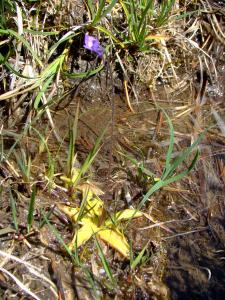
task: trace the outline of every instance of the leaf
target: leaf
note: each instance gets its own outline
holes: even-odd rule
[[[79,210],[80,210],[79,208],[75,208],[60,204],[57,204],[58,208],[63,212],[74,222],[76,222],[79,214]]]
[[[129,257],[130,250],[129,245],[123,233],[118,230],[116,226],[116,222],[142,216],[143,214],[137,210],[133,209],[127,209],[116,213],[109,218],[103,223],[101,221],[103,215],[104,209],[104,202],[97,196],[93,192],[89,187],[89,185],[87,185],[82,192],[83,194],[83,199],[81,204],[79,208],[73,208],[60,204],[58,204],[59,209],[69,216],[74,223],[79,223],[82,227],[76,230],[72,241],[68,246],[70,250],[75,250],[81,246],[85,243],[95,234],[97,238],[99,238],[108,244],[113,248],[119,252],[125,257]],[[79,185],[77,187],[79,190]]]
[[[34,59],[35,59],[38,64],[42,67],[43,65],[41,61],[38,57],[38,56],[35,51],[34,51],[29,43],[23,36],[19,34],[15,31],[10,29],[6,30],[0,29],[0,33],[3,34],[9,35],[14,37],[23,44],[23,45],[31,54],[33,58]]]
[[[38,109],[39,104],[43,96],[47,90],[49,86],[53,80],[53,77],[55,76],[51,75],[44,83],[42,87],[42,85],[40,85],[40,90],[37,95],[35,100],[34,101],[34,108],[37,109]]]
[[[27,229],[28,233],[30,232],[32,225],[34,217],[34,212],[36,196],[37,191],[36,186],[35,184],[33,187],[31,198],[29,204],[27,220]]]
[[[100,227],[97,226],[99,218],[95,218],[95,212],[92,208],[85,216],[81,218],[82,227],[76,231],[72,241],[69,245],[69,249],[73,249],[76,247],[78,248],[85,243],[91,238],[94,233],[101,238],[105,242],[118,251],[124,256],[129,258],[129,245],[126,239],[122,233],[118,229],[114,228],[106,229],[104,225]],[[74,223],[77,222],[78,217],[80,208],[72,208],[64,205],[58,204],[59,209],[69,216]],[[135,212],[135,210],[129,210],[129,209],[124,212],[120,212],[116,214],[118,219],[126,219],[131,217]],[[102,200],[94,199],[93,203],[97,205],[102,204]],[[108,224],[112,224],[112,220],[108,220]],[[140,212],[136,212],[136,215],[141,216]]]
[[[76,182],[77,179],[79,175],[80,171],[80,169],[78,168],[72,168],[72,177],[71,181],[72,183]]]
[[[132,260],[131,265],[131,269],[134,270],[138,264],[140,264],[141,261],[148,246],[149,242],[148,242],[137,256],[136,258]]]
[[[126,209],[122,211],[120,211],[110,217],[110,219],[107,219],[105,223],[106,226],[108,226],[122,220],[128,220],[132,218],[135,218],[143,216],[143,213],[138,211],[134,209]]]
[[[93,216],[98,216],[102,215],[103,209],[103,204],[104,204],[102,200],[96,196],[95,197],[94,199],[92,195],[92,198],[87,199],[87,210],[90,211],[90,215]]]
[[[124,235],[119,231],[115,228],[111,229],[103,229],[98,232],[99,237],[105,242],[122,254],[125,257],[129,257],[129,251],[130,253],[129,246],[129,245]]]
[[[104,64],[101,64],[100,66],[93,70],[90,70],[86,72],[78,73],[71,73],[63,72],[62,70],[62,72],[66,77],[75,79],[76,78],[87,78],[92,76],[99,72],[104,68]]]
[[[89,220],[88,221],[86,218],[85,223],[80,229],[78,229],[74,236],[72,241],[69,245],[69,249],[73,250],[77,248],[78,248],[85,243],[91,238],[94,233],[98,232],[99,229],[96,224],[95,224]]]
[[[115,43],[119,44],[121,48],[125,48],[125,44],[121,41],[114,36],[116,35],[113,35],[111,31],[106,29],[106,28],[99,25],[98,26],[94,27],[98,30],[104,33],[112,39]]]
[[[99,242],[97,238],[95,236],[95,240],[98,250],[100,259],[101,259],[104,269],[106,272],[106,273],[112,284],[116,284],[116,282],[114,278],[108,262],[104,254]]]

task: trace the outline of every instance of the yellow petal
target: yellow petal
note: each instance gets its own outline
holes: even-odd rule
[[[91,238],[93,234],[97,232],[99,229],[95,224],[90,221],[88,221],[86,220],[85,224],[79,229],[78,229],[73,238],[72,242],[68,245],[71,250],[73,250],[77,247],[78,248]]]
[[[125,237],[122,233],[115,229],[100,229],[97,234],[101,239],[119,252],[125,257],[129,257],[129,245]]]
[[[128,220],[134,218],[140,217],[143,216],[143,213],[134,209],[125,209],[125,210],[117,212],[117,213],[111,216],[111,218],[107,219],[105,223],[106,227],[107,226],[122,220]]]

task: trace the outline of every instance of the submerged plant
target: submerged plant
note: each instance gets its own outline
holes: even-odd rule
[[[172,157],[174,146],[174,128],[172,122],[170,118],[164,110],[164,109],[160,108],[163,112],[167,120],[169,126],[170,136],[170,140],[169,145],[166,156],[166,160],[164,169],[160,178],[158,178],[151,172],[142,165],[139,164],[134,158],[130,159],[127,155],[126,157],[134,163],[138,167],[138,171],[145,177],[153,184],[140,202],[137,209],[139,209],[144,206],[144,205],[148,200],[150,196],[158,190],[172,183],[179,181],[189,174],[192,171],[196,164],[199,154],[198,146],[204,137],[205,131],[199,135],[197,139],[186,149],[181,152],[182,153],[173,160]],[[189,158],[193,151],[195,151],[194,157],[188,167],[183,171],[179,172],[178,169],[184,161],[185,162]]]

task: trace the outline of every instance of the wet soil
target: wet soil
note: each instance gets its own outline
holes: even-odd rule
[[[225,212],[224,185],[218,167],[218,162],[223,162],[224,140],[212,131],[204,142],[201,158],[192,174],[181,182],[166,188],[154,195],[146,208],[152,219],[134,221],[126,233],[133,241],[133,249],[138,252],[150,241],[151,260],[137,272],[134,277],[129,274],[128,265],[116,256],[112,257],[113,252],[108,250],[107,257],[112,260],[112,270],[117,273],[120,284],[119,290],[106,294],[100,280],[106,280],[99,272],[99,259],[93,252],[93,244],[87,244],[85,260],[97,261],[96,276],[100,278],[99,285],[99,293],[107,299],[173,299],[222,299],[225,292],[224,284],[225,226]],[[60,149],[55,144],[54,134],[48,136],[52,154],[56,153],[60,160],[58,170],[62,172],[62,167],[66,164],[68,144],[68,122],[74,119],[78,101],[80,108],[76,146],[80,163],[87,156],[101,132],[108,126],[101,150],[91,169],[91,178],[106,193],[102,197],[109,211],[121,209],[137,204],[148,187],[138,176],[136,168],[120,154],[122,152],[144,162],[146,167],[158,177],[161,173],[169,137],[167,125],[164,121],[156,132],[160,119],[153,105],[156,98],[163,95],[162,87],[154,98],[148,95],[148,99],[137,104],[133,103],[134,112],[130,111],[123,96],[115,96],[113,103],[83,100],[77,96],[66,109],[56,111],[53,120],[60,135],[65,140]],[[94,299],[84,275],[80,276],[80,269],[75,270],[67,256],[62,255],[62,249],[56,237],[46,225],[41,230],[35,231],[27,239],[22,233],[26,231],[26,215],[31,191],[24,189],[16,177],[2,179],[3,186],[7,186],[7,180],[10,180],[14,191],[20,191],[13,195],[17,201],[18,220],[21,234],[18,238],[15,234],[3,235],[1,241],[1,249],[11,249],[21,257],[25,257],[35,265],[40,265],[45,274],[60,286],[65,299],[74,299],[78,293],[80,299]],[[35,218],[38,222],[40,210],[44,208],[49,211],[53,204],[70,201],[68,194],[63,190],[51,193],[40,190],[37,197]],[[189,129],[189,121],[182,119],[175,122],[175,140],[177,153],[190,142],[190,138],[186,135]],[[63,236],[66,242],[70,241],[73,230],[67,219],[56,211],[50,220]],[[11,223],[11,213],[8,200],[9,194],[7,190],[1,194],[1,228],[7,228]],[[41,299],[55,299],[43,285],[40,289],[29,275],[26,279],[32,289],[38,292]],[[35,153],[32,164],[39,165],[39,171],[33,176],[40,176],[47,159],[46,153],[39,154]],[[161,226],[151,227],[159,222],[169,222]],[[8,294],[2,291],[2,298],[7,300]],[[22,276],[23,270],[16,270],[17,276]],[[192,94],[186,92],[186,96],[191,98]],[[177,96],[177,104],[182,100]],[[37,144],[32,151],[36,152]],[[129,193],[129,201],[125,195]],[[167,109],[171,103],[166,103]],[[29,248],[29,255],[25,254]]]
[[[33,230],[27,235],[27,221],[28,207],[32,191],[29,184],[21,175],[15,157],[11,156],[7,163],[2,163],[0,170],[1,189],[0,214],[0,250],[4,250],[31,263],[57,287],[57,295],[46,282],[31,275],[24,266],[8,259],[3,262],[4,266],[25,283],[42,299],[96,299],[85,272],[80,268],[74,266],[56,236],[46,224],[40,228],[44,211],[55,229],[62,235],[66,244],[70,241],[74,232],[73,224],[54,206],[58,203],[73,203],[69,193],[64,187],[59,175],[65,174],[68,154],[69,136],[69,126],[74,120],[79,106],[78,129],[75,147],[77,154],[77,167],[82,164],[95,143],[98,136],[107,128],[98,155],[90,169],[88,176],[93,183],[105,192],[100,198],[104,200],[106,209],[109,213],[137,205],[151,184],[149,180],[140,175],[136,167],[126,156],[134,158],[141,163],[157,177],[162,174],[169,138],[168,125],[163,116],[156,108],[155,104],[160,104],[169,114],[173,122],[175,130],[175,147],[173,157],[178,155],[191,143],[192,135],[196,136],[201,129],[216,124],[217,126],[209,129],[200,147],[201,152],[198,163],[190,175],[181,181],[164,188],[151,197],[144,209],[148,217],[132,221],[126,229],[126,234],[132,242],[133,250],[137,255],[148,242],[147,253],[150,259],[134,271],[130,271],[129,262],[102,243],[103,250],[118,281],[118,287],[110,290],[108,281],[92,240],[79,253],[86,265],[90,266],[96,280],[96,289],[101,299],[155,299],[162,300],[197,299],[224,299],[225,291],[225,159],[225,150],[224,129],[212,109],[216,109],[224,121],[225,80],[224,71],[224,47],[215,47],[217,78],[207,78],[204,90],[196,76],[192,87],[188,78],[185,85],[172,86],[159,78],[157,89],[149,89],[141,85],[137,87],[138,102],[131,97],[133,111],[130,110],[120,81],[114,82],[116,86],[113,95],[105,83],[105,74],[92,78],[80,86],[78,92],[69,96],[51,109],[56,131],[61,138],[61,143],[57,142],[46,117],[41,118],[36,127],[45,136],[55,163],[55,181],[58,187],[49,187],[45,175],[48,171],[48,153],[33,131],[21,139],[15,148],[15,152],[21,154],[21,148],[32,157],[32,181],[36,182],[38,189],[35,210]],[[10,278],[0,273],[0,299],[26,299],[16,284],[11,282]],[[18,231],[13,230],[12,211],[13,198],[16,204]],[[9,151],[17,138],[9,136],[4,142],[5,152]],[[78,24],[82,19],[78,5],[72,19],[79,18]],[[197,99],[202,105],[196,108]]]
[[[134,246],[137,250],[142,248],[149,238],[156,249],[153,256],[156,263],[163,271],[159,272],[152,261],[140,274],[142,284],[135,294],[125,294],[134,299],[203,299],[223,299],[225,292],[224,284],[225,226],[225,207],[223,174],[221,177],[221,170],[218,165],[225,160],[223,152],[225,145],[224,140],[217,131],[212,130],[203,142],[200,160],[190,177],[172,187],[164,190],[154,196],[149,207],[150,214],[156,222],[172,221],[165,226],[166,230],[161,227],[156,230],[141,230],[133,233]],[[118,153],[120,151],[144,161],[149,170],[157,175],[161,172],[168,143],[169,134],[165,121],[158,132],[154,131],[159,123],[159,118],[153,106],[155,99],[164,99],[167,110],[174,105],[164,97],[165,89],[161,86],[155,95],[145,94],[145,100],[137,104],[133,103],[134,112],[130,111],[126,103],[125,97],[117,96],[109,103],[99,103],[99,99],[92,99],[92,103],[87,99],[81,103],[82,107],[79,122],[78,137],[76,146],[80,153],[88,153],[99,134],[109,124],[109,129],[104,139],[102,150],[93,167],[93,177],[107,194],[103,196],[108,209],[113,209],[111,204],[116,195],[121,195],[117,199],[117,207],[123,208],[127,205],[123,190],[128,190],[134,206],[146,187],[144,182],[140,189],[140,182],[136,183],[134,167],[126,161],[126,171],[122,166],[124,161]],[[189,144],[190,140],[187,135],[191,126],[188,117],[174,120],[176,149],[178,154],[181,149]],[[219,95],[216,86],[208,85],[205,102],[210,101],[216,102],[222,111],[222,103],[224,95],[223,86],[219,87]],[[173,99],[173,103],[181,104],[185,96],[185,103],[192,101],[193,94],[188,89]],[[145,228],[149,224],[135,224],[134,227]],[[128,278],[122,283],[121,290],[126,287]],[[115,175],[116,180],[108,175],[109,165],[111,174]],[[62,120],[57,120],[57,124],[62,124]],[[207,124],[215,122],[212,118]],[[108,177],[106,186],[103,181]],[[123,292],[118,298],[123,299]]]

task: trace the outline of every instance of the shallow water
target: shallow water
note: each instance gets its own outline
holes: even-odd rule
[[[131,275],[129,268],[129,262],[121,260],[112,250],[107,249],[110,263],[119,283],[117,290],[109,292],[100,284],[107,281],[103,268],[99,269],[99,260],[94,251],[93,244],[88,244],[83,256],[87,263],[91,262],[99,280],[99,292],[104,299],[156,299],[160,300],[199,299],[224,299],[225,291],[225,210],[224,185],[225,143],[221,122],[217,128],[211,129],[202,143],[200,157],[196,167],[190,175],[182,181],[164,188],[153,195],[144,210],[150,216],[150,220],[142,219],[134,221],[128,229],[127,234],[133,242],[134,251],[138,254],[148,242],[148,253],[151,259]],[[169,130],[165,119],[155,108],[154,103],[156,102],[166,109],[172,120],[175,130],[174,158],[191,143],[191,138],[198,120],[201,129],[217,122],[210,108],[217,109],[219,116],[223,119],[225,89],[224,84],[224,68],[220,67],[218,83],[209,80],[204,91],[201,95],[202,106],[199,114],[195,111],[193,102],[199,87],[196,82],[196,94],[187,87],[182,91],[172,93],[169,86],[160,85],[157,90],[151,93],[146,89],[139,92],[139,104],[134,99],[132,103],[133,113],[128,107],[125,97],[120,93],[109,99],[104,88],[99,87],[97,79],[92,81],[90,85],[80,89],[79,95],[70,100],[64,109],[56,109],[52,115],[56,129],[63,141],[60,148],[50,128],[46,128],[47,120],[41,120],[38,129],[46,134],[50,150],[56,162],[56,172],[65,172],[68,148],[68,123],[74,121],[78,102],[80,103],[78,131],[75,147],[78,154],[78,165],[84,161],[102,131],[108,126],[101,149],[90,170],[91,178],[105,193],[102,197],[109,212],[137,205],[149,187],[148,179],[141,177],[137,171],[137,167],[124,157],[121,152],[134,158],[158,177],[162,174],[167,149],[169,142]],[[73,299],[76,289],[81,298],[94,299],[93,294],[87,287],[87,283],[78,267],[75,271],[70,261],[62,251],[56,238],[46,226],[39,233],[29,240],[35,257],[34,264],[42,266],[46,275],[51,276],[47,261],[57,262],[52,273],[60,278],[68,299]],[[3,229],[11,224],[11,214],[8,202],[7,179],[14,189],[24,196],[17,198],[18,220],[24,227],[29,199],[29,192],[20,182],[21,178],[6,176],[2,165],[0,176],[5,190],[1,194],[2,200],[0,204],[1,214],[0,225]],[[38,153],[39,141],[31,135],[31,139],[21,141],[21,146],[32,156],[32,164],[36,168],[32,175],[42,180],[48,164],[47,152]],[[46,208],[48,212],[54,203],[71,201],[67,192],[63,190],[50,193],[39,183],[41,188],[36,203],[37,214],[35,216],[38,220],[40,209]],[[73,228],[67,219],[57,213],[50,219],[68,243],[71,239]],[[14,248],[22,256],[27,253],[27,247],[19,240]],[[4,249],[10,247],[9,238],[2,236],[0,246]],[[43,298],[56,299],[46,290],[40,293]],[[33,288],[36,289],[40,286],[34,281]],[[190,109],[187,113],[181,114],[185,109]],[[57,184],[63,185],[57,177]],[[4,146],[9,148],[13,142]],[[159,222],[168,222],[163,225]],[[39,258],[41,252],[44,256]],[[155,225],[148,229],[144,228]]]

